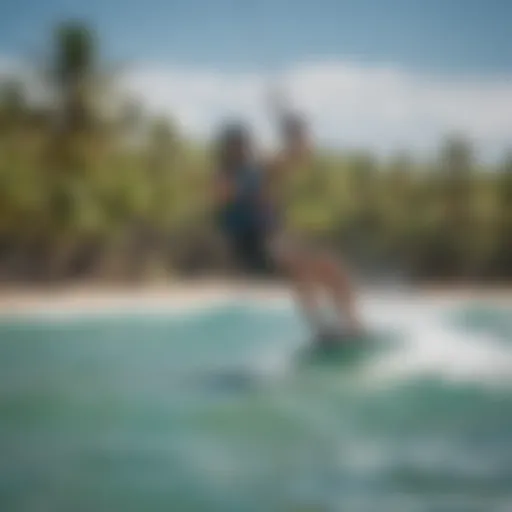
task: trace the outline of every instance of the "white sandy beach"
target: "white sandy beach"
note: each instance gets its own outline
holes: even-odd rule
[[[273,284],[258,282],[243,286],[232,284],[226,281],[201,281],[135,286],[95,285],[65,285],[50,287],[13,287],[0,290],[0,315],[19,315],[52,312],[68,313],[122,311],[187,310],[209,306],[243,297],[273,302],[290,299],[291,295],[287,288],[281,284]],[[422,298],[435,297],[449,300],[466,299],[486,300],[495,303],[512,305],[512,287],[474,287],[433,286],[409,289],[405,292],[412,298]],[[393,288],[381,290],[367,290],[361,293],[362,298],[369,294],[384,300],[404,292]]]
[[[209,306],[231,300],[235,297],[246,296],[268,300],[282,300],[289,296],[287,289],[282,286],[257,283],[242,287],[223,282],[209,282],[191,283],[153,284],[140,286],[92,285],[69,285],[49,287],[30,287],[30,286],[7,288],[0,291],[0,315],[35,314],[49,312],[71,313],[117,311],[187,310]]]

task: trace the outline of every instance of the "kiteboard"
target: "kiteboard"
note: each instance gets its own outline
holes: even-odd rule
[[[355,334],[342,329],[333,329],[315,335],[308,341],[303,344],[300,354],[300,359],[304,362],[311,362],[317,364],[348,364],[363,360],[368,356],[375,353],[389,345],[391,338],[384,333],[372,331],[367,331]]]

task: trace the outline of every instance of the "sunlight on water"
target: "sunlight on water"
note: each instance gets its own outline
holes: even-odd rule
[[[5,319],[0,322],[0,470],[0,495],[3,511],[70,510],[289,511],[312,510],[346,511],[511,510],[512,502],[512,307],[436,299],[413,300],[396,294],[388,297],[368,296],[364,303],[364,315],[371,328],[370,342],[363,348],[316,360],[301,357],[307,341],[306,330],[287,303],[246,300],[185,315],[153,313]]]

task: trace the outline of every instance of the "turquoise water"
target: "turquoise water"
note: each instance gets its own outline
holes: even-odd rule
[[[248,301],[221,305],[200,312],[185,314],[163,312],[75,316],[43,316],[0,320],[0,511],[106,511],[344,511],[512,511],[512,308],[472,302],[414,301],[398,298],[366,301],[365,313],[374,330],[374,345],[331,362],[299,359],[306,333],[290,307]]]

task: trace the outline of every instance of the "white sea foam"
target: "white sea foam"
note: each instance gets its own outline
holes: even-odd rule
[[[360,377],[369,384],[384,385],[418,377],[435,377],[450,381],[481,381],[486,384],[512,384],[512,346],[498,339],[494,333],[465,331],[450,323],[450,317],[470,305],[456,298],[437,298],[433,296],[423,298],[394,295],[366,296],[361,303],[364,320],[374,334],[376,343],[386,343],[385,349],[377,352],[362,365]],[[288,341],[280,340],[252,363],[255,367],[265,369],[271,374],[290,371],[296,354],[298,337],[288,336]],[[283,300],[272,302],[252,302],[250,307],[290,313],[290,304]],[[306,336],[302,336],[302,341],[306,341]],[[387,341],[392,341],[388,348]]]
[[[421,376],[435,376],[454,381],[463,380],[479,380],[488,384],[512,382],[512,351],[511,346],[502,342],[492,333],[465,331],[450,323],[450,317],[465,306],[463,302],[451,300],[438,300],[431,298],[427,300],[411,302],[398,301],[385,307],[376,303],[368,305],[366,312],[370,323],[379,329],[385,326],[402,334],[403,344],[374,361],[365,369],[375,382]]]

